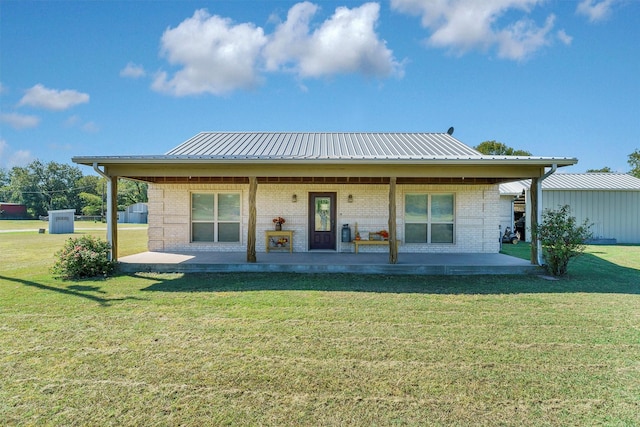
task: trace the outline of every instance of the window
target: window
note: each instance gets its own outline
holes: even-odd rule
[[[428,194],[412,193],[405,195],[405,241],[409,243],[454,243],[454,194]]]
[[[192,242],[240,242],[240,193],[193,193],[191,200],[192,216],[191,214],[192,230]]]

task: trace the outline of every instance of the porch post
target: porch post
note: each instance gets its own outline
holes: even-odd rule
[[[389,190],[389,217],[388,221],[389,235],[389,264],[397,264],[398,258],[398,249],[396,237],[396,177],[390,177]]]
[[[257,215],[256,204],[257,182],[257,178],[254,176],[249,177],[249,212],[247,236],[247,262],[253,263],[257,262],[256,251],[256,219]]]
[[[539,200],[538,195],[538,182],[539,178],[532,178],[529,190],[530,205],[530,209],[527,214],[530,216],[531,236],[531,243],[530,258],[531,264],[536,265],[538,264],[538,241],[537,230],[539,218],[538,217],[538,204]]]
[[[107,239],[111,244],[111,259],[116,262],[118,258],[117,228],[118,219],[117,204],[117,197],[118,177],[112,176],[108,178],[108,193],[107,234]]]

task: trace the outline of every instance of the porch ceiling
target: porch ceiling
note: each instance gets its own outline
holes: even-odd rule
[[[391,178],[385,177],[257,177],[258,183],[263,184],[366,184],[370,185],[381,184],[389,184]],[[134,176],[125,178],[153,183],[174,184],[197,183],[215,184],[224,183],[234,183],[249,184],[249,177],[199,177],[195,176],[189,177],[170,176],[162,177],[143,177]],[[428,177],[418,178],[414,177],[412,178],[397,178],[397,184],[496,184],[504,182],[501,178],[466,178]]]

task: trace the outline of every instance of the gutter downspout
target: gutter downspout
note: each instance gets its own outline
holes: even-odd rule
[[[97,162],[93,162],[93,167],[94,171],[107,180],[107,210],[106,214],[107,224],[107,241],[110,245],[112,249],[109,254],[110,259],[114,258],[113,257],[113,251],[112,230],[113,226],[112,221],[112,203],[111,178],[105,173],[98,168]]]
[[[557,169],[557,164],[554,163],[549,171],[546,172],[537,182],[537,216],[538,226],[542,218],[542,213],[543,209],[542,204],[542,181],[554,173]],[[537,238],[537,251],[538,265],[543,266],[542,244],[539,238]]]

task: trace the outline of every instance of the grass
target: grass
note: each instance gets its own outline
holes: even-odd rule
[[[570,265],[569,277],[554,282],[537,277],[505,276],[451,277],[264,274],[122,275],[105,280],[59,281],[51,278],[47,269],[53,262],[53,254],[68,236],[15,231],[0,234],[0,370],[0,425],[357,425],[598,425],[631,426],[640,425],[640,246],[589,246],[587,254]],[[120,254],[144,251],[146,230],[120,228]],[[505,245],[505,251],[528,259],[527,245]],[[75,230],[104,236],[104,230],[79,230]]]

